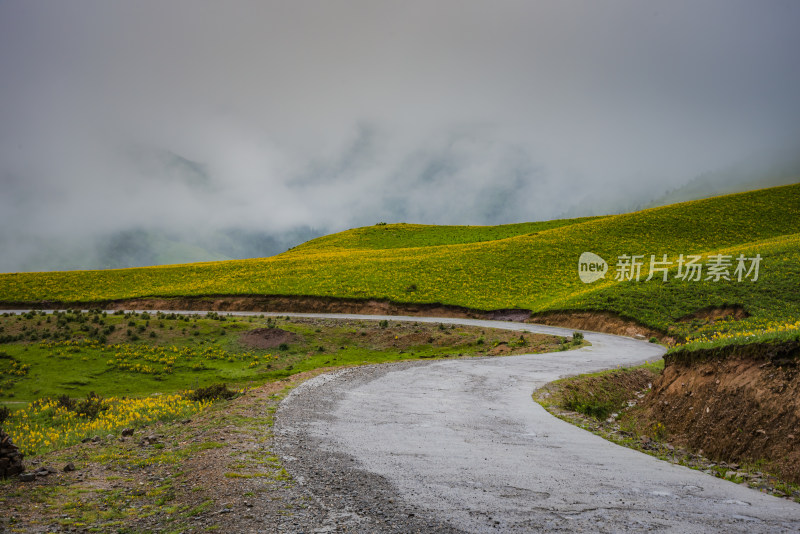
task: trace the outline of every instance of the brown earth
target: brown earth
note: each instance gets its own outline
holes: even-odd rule
[[[295,341],[300,337],[295,333],[274,327],[272,328],[259,328],[247,331],[239,337],[239,342],[248,347],[259,349],[268,349],[278,347],[282,344],[287,344]]]
[[[703,454],[704,450],[688,447],[681,435],[668,433],[661,419],[654,419],[649,408],[655,398],[650,386],[658,381],[658,374],[647,369],[639,368],[572,377],[552,382],[534,392],[533,398],[555,416],[601,436],[613,442],[673,463],[693,468],[714,476],[742,484],[759,491],[800,502],[800,488],[788,486],[786,476],[775,476],[776,471],[773,464],[761,462],[749,462],[739,463],[727,454],[712,456]],[[686,420],[685,414],[676,413],[674,417]],[[724,436],[731,434],[724,430],[720,433]],[[606,410],[598,411],[601,406],[606,406]]]
[[[517,309],[484,311],[449,305],[398,303],[382,300],[370,300],[324,297],[301,296],[239,295],[214,295],[201,297],[145,298],[90,302],[60,302],[54,301],[16,302],[0,302],[0,307],[11,309],[43,309],[88,308],[97,307],[110,310],[125,309],[187,311],[242,311],[308,313],[341,313],[360,314],[429,316],[463,318],[478,318],[522,321],[530,316],[530,311]]]
[[[675,339],[659,331],[644,326],[611,312],[599,311],[565,311],[561,312],[549,312],[533,315],[526,322],[558,326],[608,333],[643,339],[656,338],[663,343],[670,345],[675,343]]]
[[[399,303],[382,300],[370,300],[304,296],[234,295],[215,295],[202,297],[146,298],[93,302],[57,302],[53,301],[19,302],[0,302],[0,308],[13,309],[40,309],[99,308],[113,310],[228,311],[282,312],[297,313],[339,313],[381,315],[400,315],[481,319],[529,322],[645,338],[655,337],[666,343],[675,342],[671,337],[610,312],[590,311],[569,311],[544,313],[531,316],[531,310],[519,309],[479,310],[452,305]]]
[[[800,383],[798,379],[798,364],[800,360],[800,341],[779,344],[756,344],[671,353],[665,359],[666,367],[641,405],[639,424],[646,427],[660,422],[666,429],[670,441],[713,458],[728,462],[754,462],[765,460],[769,469],[789,481],[800,483]]]
[[[713,323],[719,320],[725,320],[729,319],[740,320],[751,316],[745,309],[739,306],[724,306],[722,307],[709,307],[698,310],[679,319],[679,322],[690,322],[698,319]]]

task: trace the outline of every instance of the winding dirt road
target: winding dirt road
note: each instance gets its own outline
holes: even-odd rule
[[[530,398],[533,390],[559,377],[630,365],[662,357],[662,346],[613,335],[583,332],[592,346],[572,351],[532,355],[428,361],[410,361],[346,369],[321,375],[300,385],[281,404],[276,420],[276,449],[297,484],[289,486],[303,506],[292,508],[272,520],[270,529],[279,532],[644,532],[736,532],[759,533],[800,532],[800,505],[768,495],[613,444],[551,416]],[[571,336],[572,329],[499,321],[418,317],[281,313],[307,317],[449,323]],[[257,315],[261,312],[225,312],[235,315]]]
[[[394,364],[346,370],[322,376],[302,384],[283,402],[278,414],[278,439],[287,469],[306,487],[317,505],[327,509],[327,519],[315,530],[319,532],[349,531],[574,532],[666,531],[671,532],[800,532],[800,505],[783,500],[613,444],[553,417],[531,400],[531,391],[559,377],[634,364],[662,357],[663,347],[618,336],[586,332],[592,346],[573,351],[533,355]],[[438,322],[567,335],[573,330],[519,323],[441,318],[324,315],[330,317]]]

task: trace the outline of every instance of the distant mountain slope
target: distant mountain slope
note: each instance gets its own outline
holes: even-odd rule
[[[454,245],[490,241],[537,233],[543,231],[585,222],[602,217],[587,217],[583,218],[489,226],[451,226],[408,224],[378,224],[374,226],[363,227],[318,238],[307,242],[294,248],[295,252],[330,250],[363,250],[367,249],[378,250],[398,248],[411,248],[429,246]]]

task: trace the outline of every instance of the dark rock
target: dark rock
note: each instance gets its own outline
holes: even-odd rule
[[[150,435],[142,438],[140,442],[139,441],[140,446],[146,446],[154,444],[158,442],[158,436],[154,435]]]
[[[68,472],[75,471],[76,468],[72,462],[66,464],[63,469],[64,472]]]
[[[31,472],[26,472],[28,473],[21,473],[18,475],[18,479],[22,482],[27,482],[34,481],[36,478],[36,474],[35,474]]]
[[[37,469],[32,473],[36,476],[41,477],[43,477],[48,476],[50,473],[50,469],[46,467],[41,467]]]
[[[16,475],[24,472],[23,460],[23,456],[16,445],[12,441],[8,434],[0,429],[0,478],[6,478],[10,476]]]
[[[134,433],[134,429],[132,428],[126,428],[122,430],[121,435],[124,437],[128,436],[132,436]]]

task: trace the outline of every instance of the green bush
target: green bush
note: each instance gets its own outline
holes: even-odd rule
[[[238,393],[235,391],[229,390],[225,383],[216,383],[204,388],[199,388],[188,395],[188,399],[195,401],[212,401],[220,399],[231,399]]]
[[[103,399],[94,392],[90,392],[85,400],[78,402],[74,410],[78,415],[90,419],[94,419],[103,411],[107,410],[109,408],[103,404]]]

